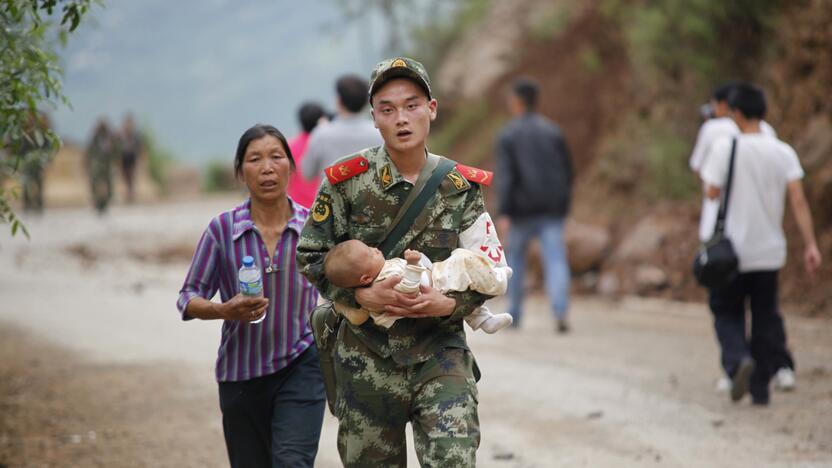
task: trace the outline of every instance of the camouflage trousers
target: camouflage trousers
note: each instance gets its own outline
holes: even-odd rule
[[[407,422],[411,422],[419,463],[424,467],[473,467],[476,463],[476,453],[480,440],[479,424],[477,410],[478,397],[474,375],[474,359],[469,350],[448,347],[428,361],[408,366],[399,365],[391,358],[382,358],[371,351],[343,324],[340,330],[334,359],[336,379],[338,383],[336,414],[339,420],[338,449],[344,467],[407,467],[405,429]]]

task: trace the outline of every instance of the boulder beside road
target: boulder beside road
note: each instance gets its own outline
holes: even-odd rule
[[[570,219],[566,225],[564,237],[568,253],[570,268],[573,275],[581,274],[599,267],[608,254],[611,244],[611,236],[608,230],[603,227],[581,223]]]

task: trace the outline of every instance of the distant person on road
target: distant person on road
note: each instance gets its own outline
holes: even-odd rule
[[[103,215],[106,211],[112,196],[113,189],[112,170],[112,161],[117,155],[117,144],[116,137],[105,117],[100,117],[96,125],[92,137],[86,149],[86,168],[90,180],[93,203],[99,214]]]
[[[728,81],[716,88],[707,107],[711,117],[703,123],[699,131],[693,151],[690,158],[690,167],[698,175],[705,163],[709,152],[714,143],[723,138],[735,136],[740,134],[740,130],[733,118],[728,99],[731,92],[739,83],[735,81]],[[794,370],[794,359],[785,344],[781,348],[781,353],[776,360],[778,369],[774,378],[775,388],[786,391],[791,390],[795,387],[796,381]],[[709,240],[714,232],[719,204],[719,199],[710,199],[704,195],[700,218],[699,239],[703,242]],[[717,391],[729,391],[731,387],[731,379],[727,376],[723,376],[717,382]],[[776,137],[776,132],[769,124],[761,119],[759,128],[763,134]]]
[[[39,214],[43,212],[44,206],[44,172],[54,153],[45,139],[41,143],[24,141],[17,151],[22,157],[21,164],[22,199],[24,211]],[[30,115],[25,130],[32,136],[35,130],[45,131],[50,125],[48,117],[41,113],[34,115]]]
[[[135,189],[136,167],[144,147],[143,138],[135,126],[135,122],[132,114],[128,113],[125,117],[120,135],[118,141],[121,163],[121,170],[127,193],[126,198],[128,203],[133,203],[135,200]]]
[[[296,166],[284,135],[270,125],[255,125],[247,130],[239,140],[234,163],[235,173],[247,186],[250,198],[231,210],[220,214],[209,223],[200,240],[177,302],[182,319],[223,320],[216,370],[226,445],[231,467],[312,467],[317,453],[325,402],[323,382],[308,317],[317,300],[317,291],[300,273],[295,261],[298,240],[309,211],[289,198],[286,192],[290,174]],[[238,275],[244,256],[252,256],[263,277],[263,297],[241,296]],[[218,290],[220,294],[220,303],[210,301]],[[260,323],[250,323],[264,316]]]
[[[754,405],[767,405],[769,401],[769,383],[778,368],[778,360],[785,352],[785,329],[778,305],[778,274],[786,259],[786,241],[782,226],[786,194],[805,245],[804,260],[806,270],[811,276],[820,267],[821,257],[814,234],[812,218],[801,182],[804,174],[795,151],[787,144],[764,132],[761,123],[766,111],[766,102],[763,92],[754,85],[740,83],[733,88],[729,98],[733,116],[741,133],[734,137],[724,137],[713,144],[701,169],[701,176],[706,186],[706,195],[713,200],[717,200],[727,179],[732,142],[736,138],[735,161],[725,226],[726,235],[731,241],[739,259],[739,276],[727,286],[710,292],[709,303],[714,316],[714,324],[721,351],[721,361],[725,372],[732,378],[731,399],[738,401],[749,391]],[[745,302],[750,301],[751,317],[751,337],[746,336]]]
[[[509,283],[510,313],[514,320],[513,327],[520,326],[527,247],[532,238],[539,237],[541,244],[546,288],[556,321],[556,330],[561,334],[569,331],[568,313],[569,301],[570,273],[563,237],[564,224],[569,210],[573,176],[570,152],[560,127],[536,112],[539,92],[538,83],[528,78],[517,78],[508,99],[508,107],[514,118],[502,129],[496,144],[498,178],[496,178],[499,216],[497,223],[500,233],[508,232],[507,260],[514,273]]]
[[[323,170],[342,157],[350,155],[364,149],[381,145],[382,141],[380,134],[371,121],[361,112],[367,105],[367,97],[368,81],[356,75],[344,75],[336,81],[337,103],[337,117],[330,123],[316,128],[311,134],[301,171],[304,178],[308,180],[320,176]]]
[[[318,102],[304,102],[297,113],[301,126],[302,132],[289,141],[289,146],[298,167],[303,168],[308,144],[311,132],[321,123],[328,120],[326,112]],[[320,176],[316,176],[309,179],[305,178],[297,169],[292,175],[289,182],[288,194],[294,201],[307,208],[311,207],[320,184]]]

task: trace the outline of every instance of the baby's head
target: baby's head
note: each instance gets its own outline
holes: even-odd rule
[[[350,288],[369,285],[377,277],[384,265],[385,259],[380,250],[370,247],[358,240],[348,240],[338,244],[327,253],[324,260],[324,273],[329,282],[336,287],[345,288]]]

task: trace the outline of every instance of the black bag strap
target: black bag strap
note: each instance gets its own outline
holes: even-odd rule
[[[387,259],[392,253],[394,248],[411,226],[435,192],[442,180],[457,164],[448,158],[441,158],[428,179],[425,171],[421,172],[413,191],[405,202],[396,218],[391,224],[392,227],[385,238],[378,247]]]
[[[737,138],[733,137],[732,142],[727,179],[721,198],[719,210],[714,232],[715,235],[724,233],[725,221],[732,183],[737,142]]]

